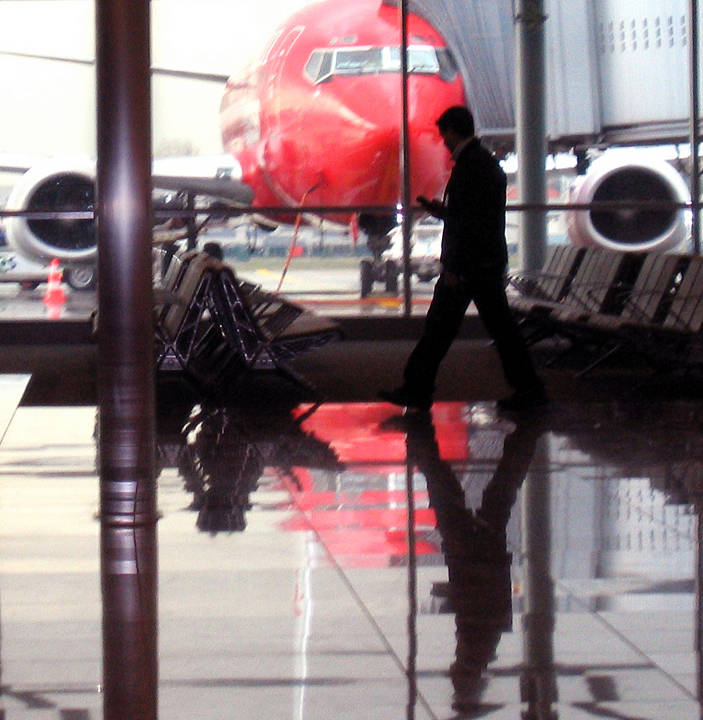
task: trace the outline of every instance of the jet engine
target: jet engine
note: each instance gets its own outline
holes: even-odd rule
[[[12,190],[6,206],[7,210],[38,212],[93,211],[95,199],[95,165],[88,160],[58,158],[37,165],[26,172]],[[93,219],[31,219],[24,217],[10,217],[5,220],[7,243],[25,257],[41,262],[57,258],[62,264],[89,265],[94,264],[96,255],[95,223]]]
[[[641,203],[649,201],[680,204],[690,202],[690,195],[686,182],[676,169],[665,160],[652,156],[651,150],[611,149],[592,162],[587,174],[577,177],[570,190],[570,202],[580,204],[610,201]],[[690,235],[689,210],[674,207],[650,208],[633,206],[614,209],[568,211],[566,222],[570,241],[579,246],[599,246],[617,251],[636,252],[674,250],[687,241]]]

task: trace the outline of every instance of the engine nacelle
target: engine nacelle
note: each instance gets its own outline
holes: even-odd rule
[[[6,206],[6,210],[45,212],[72,211],[93,211],[95,203],[95,165],[88,160],[57,158],[39,164],[26,172],[12,190]],[[95,220],[53,219],[28,219],[24,217],[8,217],[5,223],[8,244],[26,257],[39,261],[49,261],[55,257],[63,263],[92,263],[96,256]]]
[[[641,202],[654,201],[677,203],[690,203],[690,193],[686,183],[677,170],[665,160],[654,157],[647,150],[629,149],[611,149],[593,161],[587,173],[575,180],[570,192],[570,202],[581,204],[603,201]],[[574,210],[567,213],[567,228],[570,241],[579,246],[599,246],[609,249],[628,252],[662,251],[675,250],[690,238],[690,212],[681,208],[627,208],[614,210]]]

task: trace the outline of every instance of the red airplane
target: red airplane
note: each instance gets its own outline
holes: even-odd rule
[[[396,207],[401,195],[400,169],[400,142],[402,118],[401,35],[399,10],[378,0],[350,3],[345,0],[326,0],[309,5],[291,16],[278,28],[258,59],[228,82],[220,113],[223,144],[241,163],[243,181],[253,189],[255,206],[332,206],[341,209],[325,215],[326,219],[349,224],[351,216],[367,234],[374,261],[362,261],[362,296],[368,293],[374,280],[384,281],[389,291],[397,291],[398,267],[394,261],[381,262],[381,253],[390,246],[389,232],[396,224],[396,213],[361,212],[352,216],[342,208],[358,206]],[[444,40],[429,24],[414,14],[408,17],[408,130],[410,161],[411,198],[421,194],[431,197],[441,194],[450,172],[449,159],[435,125],[436,118],[449,106],[465,103],[463,83]]]
[[[344,207],[371,206],[394,208],[386,213],[365,212],[358,215],[359,227],[367,233],[376,258],[388,246],[387,234],[396,223],[395,208],[400,199],[401,71],[399,10],[378,0],[325,0],[305,6],[280,25],[258,59],[227,82],[221,109],[222,144],[242,167],[219,173],[220,179],[156,175],[155,186],[215,196],[255,208],[325,206],[340,208],[324,218],[347,224],[358,217]],[[420,17],[408,16],[408,84],[410,161],[412,197],[421,194],[431,197],[441,193],[450,170],[447,154],[434,122],[445,108],[465,102],[462,80],[443,38]],[[90,262],[94,255],[91,219],[76,223],[28,222],[22,217],[7,220],[8,243],[35,260],[57,257],[65,264]],[[37,197],[48,210],[92,210],[92,172],[75,167],[63,168],[55,162],[44,171],[37,167],[15,186],[7,209],[37,209]]]
[[[242,164],[242,180],[253,189],[255,206],[395,206],[400,198],[399,167],[401,115],[400,22],[398,10],[375,0],[350,3],[346,0],[328,0],[309,5],[291,16],[277,30],[259,58],[242,73],[229,79],[220,111],[223,145]],[[408,22],[409,112],[410,162],[413,193],[431,196],[441,192],[450,172],[447,155],[434,123],[445,108],[464,102],[463,84],[443,39],[421,18],[411,15]],[[348,213],[335,213],[331,218],[348,222]]]

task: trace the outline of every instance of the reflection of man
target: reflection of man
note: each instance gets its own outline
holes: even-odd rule
[[[491,480],[483,491],[481,506],[475,512],[466,508],[464,491],[449,464],[441,459],[431,416],[425,413],[408,415],[400,419],[405,432],[408,458],[426,478],[430,504],[435,511],[437,528],[442,537],[442,549],[448,570],[448,597],[451,609],[455,614],[457,648],[455,660],[450,670],[454,691],[453,709],[466,712],[477,708],[486,685],[485,669],[493,659],[502,633],[512,628],[511,556],[507,549],[506,529],[518,491],[527,473],[543,426],[539,417],[525,417],[505,439],[502,457]]]
[[[494,340],[507,381],[516,392],[498,403],[505,410],[521,410],[546,403],[544,388],[535,371],[527,347],[509,307],[505,292],[505,274],[507,266],[507,249],[505,235],[506,176],[498,162],[474,134],[474,118],[467,108],[458,106],[447,109],[437,121],[438,128],[455,164],[442,201],[417,198],[428,212],[444,221],[441,260],[443,270],[437,282],[422,336],[407,362],[402,386],[396,390],[380,392],[382,398],[397,405],[424,410],[430,408],[438,369],[458,332],[469,304],[473,301],[487,331]]]

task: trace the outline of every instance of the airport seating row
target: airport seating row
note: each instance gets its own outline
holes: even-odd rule
[[[643,356],[659,371],[678,369],[688,370],[703,367],[703,257],[691,254],[626,253],[597,248],[587,249],[564,245],[551,248],[542,271],[533,276],[517,275],[510,278],[510,303],[522,326],[528,343],[533,344],[548,338],[560,337],[568,341],[568,352],[587,349],[591,355],[582,373],[590,371],[620,350],[628,350]]]
[[[341,337],[338,325],[329,319],[321,317],[275,294],[264,291],[259,287],[240,280],[230,265],[204,252],[192,251],[173,257],[156,290],[155,332],[156,336],[156,367],[158,375],[181,374],[205,392],[220,391],[248,372],[261,370],[276,371],[304,386],[311,387],[287,365],[296,356]]]

